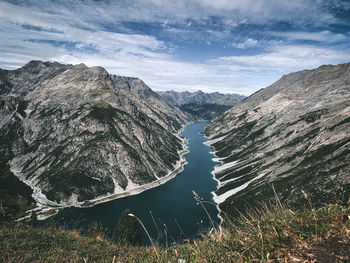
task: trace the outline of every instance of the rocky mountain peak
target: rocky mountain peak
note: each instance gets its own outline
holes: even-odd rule
[[[50,66],[49,62],[45,62],[38,60],[31,60],[33,61],[29,61],[29,62],[20,68],[24,69],[28,69],[27,70],[31,68],[38,68],[42,67],[41,68],[45,67]]]
[[[305,70],[289,74],[262,90],[252,95],[220,116],[208,123],[205,132],[211,139],[217,155],[223,163],[214,170],[215,176],[220,182],[219,188],[216,192],[216,200],[221,203],[220,208],[226,212],[233,213],[233,206],[237,209],[244,209],[243,202],[252,205],[275,197],[271,185],[273,184],[282,203],[293,205],[307,202],[300,190],[305,192],[314,203],[319,205],[330,200],[347,202],[350,191],[349,175],[350,171],[349,161],[350,137],[350,63],[333,66],[329,65],[323,66],[313,70]]]
[[[88,67],[83,63],[79,63],[81,64],[77,64],[72,67],[75,69],[88,69]]]
[[[172,90],[170,91],[158,92],[164,99],[173,104],[179,107],[183,110],[193,115],[197,118],[202,119],[211,119],[215,117],[240,102],[240,101],[246,97],[241,95],[235,94],[222,94],[218,92],[210,93],[205,93],[200,90],[192,93],[187,91],[183,92],[177,92]]]
[[[83,64],[73,66],[50,62],[32,61],[20,69],[14,70],[0,70],[1,89],[0,106],[0,154],[10,158],[11,169],[14,174],[33,189],[36,201],[44,204],[81,205],[86,201],[99,197],[114,195],[154,181],[164,177],[181,164],[179,152],[183,149],[182,141],[177,135],[177,131],[189,122],[187,115],[165,101],[150,89],[141,81],[133,78],[127,79],[130,89],[116,83],[103,67],[88,67]],[[138,91],[148,91],[147,100],[142,99],[143,93]]]

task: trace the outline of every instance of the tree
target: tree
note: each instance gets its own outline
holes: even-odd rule
[[[117,243],[134,246],[141,245],[141,235],[139,227],[139,223],[137,221],[134,217],[130,217],[128,214],[132,212],[128,209],[126,209],[119,218],[118,223],[114,231],[112,238],[113,241]]]
[[[35,227],[38,225],[37,215],[35,211],[32,211],[31,214],[29,221],[29,224]]]

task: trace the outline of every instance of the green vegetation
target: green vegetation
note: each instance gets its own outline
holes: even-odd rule
[[[346,124],[350,122],[350,117],[348,117],[338,123],[329,128],[329,130],[333,131],[335,128],[340,126],[344,124]]]
[[[26,113],[25,111],[28,106],[29,102],[24,100],[20,100],[18,103],[18,105],[17,112],[24,118],[26,117]]]
[[[350,258],[350,210],[349,206],[328,205],[318,209],[304,207],[293,211],[284,207],[278,202],[273,207],[265,205],[259,210],[250,211],[247,215],[243,215],[233,222],[226,223],[224,228],[220,231],[212,231],[203,235],[203,239],[190,241],[185,244],[175,244],[169,247],[151,247],[135,246],[112,242],[106,239],[101,233],[98,226],[92,227],[93,231],[88,234],[83,235],[76,231],[68,231],[56,228],[52,225],[46,228],[37,228],[21,223],[4,225],[0,230],[0,262],[132,262],[290,262],[294,261],[307,262],[348,262]]]
[[[307,133],[303,135],[300,135],[289,142],[284,146],[287,147],[294,147],[299,144],[305,142],[306,142],[310,140],[318,135],[320,131],[320,127],[316,127]]]
[[[95,222],[91,222],[83,232],[84,235],[91,238],[105,238],[105,232],[104,228],[100,222],[99,222],[93,221]]]
[[[250,135],[253,129],[258,122],[258,120],[256,120],[249,122],[245,123],[237,128],[231,130],[230,133],[229,137],[225,139],[215,143],[213,146],[217,149],[216,155],[219,157],[225,157],[229,156],[232,157],[231,153],[233,148],[234,149],[239,148],[242,144],[242,142],[246,142],[246,138]],[[251,140],[254,140],[256,136],[257,137],[259,133],[263,133],[264,128],[260,129],[259,129],[257,134],[255,134],[255,137],[250,137]]]
[[[321,116],[328,113],[328,110],[326,109],[319,109],[321,110],[317,110],[310,112],[309,112],[306,114],[301,116],[300,119],[306,121],[308,123],[312,123],[321,118]]]
[[[25,215],[25,212],[30,209],[35,207],[35,202],[31,196],[32,192],[31,188],[19,180],[10,170],[8,163],[8,159],[2,154],[0,154],[0,223],[3,221],[10,221],[18,218]]]
[[[126,209],[119,218],[118,223],[113,234],[112,240],[116,243],[121,244],[125,244],[130,245],[137,246],[141,245],[141,235],[139,227],[139,224],[135,218],[130,216],[131,212],[129,209]]]

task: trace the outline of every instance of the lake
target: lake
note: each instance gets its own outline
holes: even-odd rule
[[[54,220],[55,224],[69,228],[82,228],[93,221],[101,222],[109,234],[113,233],[115,227],[122,212],[128,208],[134,214],[141,219],[154,240],[162,244],[169,244],[175,241],[180,242],[185,239],[198,238],[201,232],[209,229],[211,225],[209,218],[204,209],[199,205],[197,205],[192,192],[193,190],[203,199],[203,203],[213,221],[217,224],[221,221],[218,218],[218,211],[214,203],[211,192],[216,189],[217,183],[212,177],[211,172],[216,164],[212,159],[213,155],[209,152],[213,149],[203,144],[207,139],[200,133],[204,130],[205,121],[201,122],[196,122],[186,127],[181,135],[188,138],[188,146],[189,152],[185,156],[188,163],[184,168],[184,170],[173,179],[155,188],[150,189],[139,194],[117,199],[88,208],[76,208],[74,207],[62,209],[58,214],[49,220]],[[144,243],[148,242],[144,234]]]

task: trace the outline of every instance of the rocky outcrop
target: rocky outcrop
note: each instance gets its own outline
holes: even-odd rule
[[[199,90],[199,91],[191,93],[192,92],[178,92],[171,90],[172,91],[158,92],[164,99],[173,104],[177,106],[183,111],[187,112],[198,119],[212,119],[230,108],[238,103],[246,97],[241,95],[235,94],[224,94],[216,92],[212,93],[205,93]]]
[[[178,130],[184,123],[184,120],[191,120],[194,118],[189,114],[181,110],[161,97],[158,93],[155,92],[151,89],[141,80],[137,78],[121,76],[110,74],[111,78],[114,83],[118,86],[123,88],[135,94],[142,100],[149,105],[158,110],[159,114],[162,114],[165,119],[169,118],[171,126]]]
[[[278,81],[266,88],[257,92],[206,125],[205,134],[211,138],[210,143],[215,149],[215,154],[223,164],[217,166],[214,172],[215,178],[220,181],[215,198],[220,203],[220,207],[226,214],[235,214],[237,210],[242,210],[246,207],[272,199],[274,195],[273,188],[274,187],[282,203],[292,205],[308,204],[308,199],[315,205],[319,205],[333,201],[347,202],[350,195],[350,122],[350,63],[335,66],[329,65],[312,70],[305,70],[284,76]]]
[[[0,118],[1,152],[10,158],[11,170],[22,180],[34,189],[36,200],[46,204],[77,205],[98,197],[119,193],[162,178],[172,171],[180,161],[179,151],[183,149],[182,140],[176,132],[190,120],[181,112],[172,112],[171,116],[167,115],[172,109],[167,109],[165,101],[163,109],[143,100],[141,96],[117,84],[112,76],[104,69],[100,67],[89,68],[82,64],[73,66],[47,62],[33,61],[14,71],[0,70]]]

